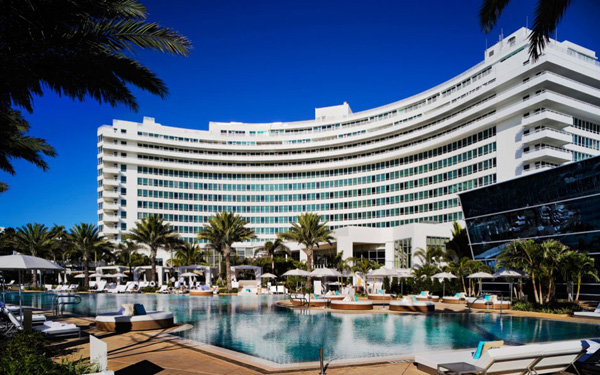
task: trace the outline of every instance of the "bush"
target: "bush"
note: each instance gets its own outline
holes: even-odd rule
[[[160,288],[149,286],[144,288],[143,289],[142,287],[141,292],[146,293],[154,293]]]
[[[30,291],[44,291],[44,288],[41,287],[27,286],[26,285],[25,290]]]
[[[59,363],[54,362],[51,358],[58,353],[54,352],[49,348],[43,335],[38,332],[27,333],[23,332],[19,332],[10,339],[3,339],[0,343],[0,374],[5,375],[26,375],[33,374],[60,375],[77,375],[95,372],[96,366],[83,361],[69,361],[64,359]]]
[[[525,311],[546,313],[555,314],[571,314],[576,311],[582,311],[579,305],[572,303],[553,303],[549,305],[540,306],[532,302],[524,303],[526,302],[515,302],[512,306],[512,310],[519,311]]]

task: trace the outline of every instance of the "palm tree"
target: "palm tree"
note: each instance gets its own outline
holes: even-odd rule
[[[53,157],[57,155],[53,147],[47,144],[45,140],[27,135],[30,127],[26,120],[22,116],[20,112],[12,109],[3,110],[0,105],[0,170],[4,171],[12,175],[16,173],[11,161],[17,159],[22,159],[27,161],[46,171],[49,167],[42,155]],[[0,193],[6,191],[9,187],[4,183],[0,182]]]
[[[48,229],[45,225],[37,223],[32,224],[27,224],[17,229],[14,240],[14,244],[17,250],[29,255],[39,257],[45,257],[51,250],[54,245],[53,239]],[[37,271],[33,269],[32,273],[33,281],[33,285],[37,287]]]
[[[451,256],[454,260],[458,260],[464,257],[470,257],[472,256],[469,244],[468,236],[465,228],[462,228],[455,220],[453,223],[453,228],[451,232],[452,236],[451,240],[446,243],[446,249],[447,255]]]
[[[468,290],[467,288],[466,277],[473,273],[476,266],[473,262],[480,263],[467,257],[462,257],[460,260],[451,262],[449,265],[449,268],[452,273],[460,279],[462,284],[464,293],[467,295],[472,295],[472,289],[470,283]]]
[[[583,278],[587,276],[599,282],[598,270],[595,267],[593,258],[586,254],[575,250],[569,250],[563,254],[560,260],[561,265],[560,269],[564,280],[568,282],[577,281],[577,290],[575,298],[575,301],[579,301],[581,282]]]
[[[522,270],[530,275],[534,292],[535,303],[542,304],[542,297],[540,292],[541,286],[538,289],[538,276],[540,276],[540,265],[542,262],[542,253],[539,246],[532,240],[523,240],[521,241],[516,241],[506,245],[496,259],[498,267],[502,267],[512,269]]]
[[[532,60],[536,61],[542,53],[546,44],[549,40],[549,36],[554,32],[558,24],[561,20],[572,0],[538,0],[532,31],[529,37],[530,42],[529,53]],[[479,18],[482,29],[487,33],[495,26],[506,5],[511,1],[509,0],[483,0],[479,13]]]
[[[168,92],[164,82],[146,67],[132,57],[132,51],[139,48],[183,56],[187,55],[191,46],[189,40],[175,31],[147,21],[147,10],[137,0],[106,0],[102,1],[64,0],[47,1],[41,0],[20,1],[16,0],[0,0],[2,12],[2,26],[0,30],[0,131],[0,167],[11,173],[12,168],[6,161],[15,158],[23,158],[46,170],[47,166],[40,156],[42,152],[50,157],[55,155],[54,150],[41,139],[24,136],[28,128],[27,122],[13,106],[21,107],[29,112],[33,112],[33,97],[44,95],[44,88],[73,99],[82,100],[89,96],[101,103],[105,102],[115,106],[121,103],[134,110],[138,108],[137,102],[127,85],[131,85],[164,98]]]
[[[122,264],[128,267],[130,275],[133,275],[132,267],[142,265],[144,262],[142,254],[138,253],[139,245],[134,242],[127,240],[120,243],[119,243],[117,247],[116,258],[120,264]]]
[[[304,247],[303,251],[307,254],[307,271],[312,272],[312,261],[314,248],[319,247],[319,243],[327,242],[330,245],[333,239],[334,239],[332,235],[333,231],[327,228],[327,222],[321,223],[321,216],[315,213],[304,213],[304,214],[297,216],[297,222],[291,223],[291,227],[288,232],[281,233],[277,236],[284,240],[296,242]],[[309,275],[306,286],[309,290],[312,286],[311,277]]]
[[[112,245],[99,234],[99,228],[93,224],[81,223],[73,226],[67,236],[73,254],[80,257],[84,267],[84,284],[86,288],[89,287],[89,262],[92,255],[98,256],[96,255],[106,252],[110,252]]]
[[[150,215],[137,222],[132,230],[124,236],[126,241],[127,240],[133,241],[139,245],[141,244],[145,245],[149,248],[152,268],[151,269],[151,280],[156,282],[156,260],[157,252],[160,247],[165,247],[170,244],[180,242],[177,232],[172,226],[164,221],[164,219],[156,215]]]
[[[214,249],[221,249],[225,261],[227,290],[231,290],[230,261],[230,257],[233,243],[245,241],[249,240],[255,237],[254,231],[246,227],[248,223],[240,216],[233,213],[225,211],[210,217],[208,222],[201,230],[198,234],[198,240],[207,240]]]
[[[192,243],[186,242],[181,246],[180,246],[175,255],[174,262],[174,266],[183,266],[194,265],[202,263],[205,263],[204,258],[205,253],[200,247],[197,243]]]
[[[440,263],[446,254],[443,248],[438,246],[428,246],[426,250],[418,247],[415,251],[413,255],[421,259],[423,265],[436,265]]]
[[[267,241],[264,245],[259,247],[255,249],[255,255],[262,252],[267,254],[271,259],[271,266],[272,266],[271,270],[274,274],[275,270],[275,255],[284,253],[289,255],[290,251],[288,247],[284,245],[283,241],[279,237],[273,241]]]
[[[557,272],[559,271],[563,264],[563,259],[565,255],[569,250],[568,247],[556,240],[548,240],[543,242],[540,246],[542,253],[542,258],[541,269],[545,278],[547,279],[547,291],[546,298],[540,298],[548,304],[555,294],[555,281]],[[542,289],[540,287],[540,294],[542,293]]]

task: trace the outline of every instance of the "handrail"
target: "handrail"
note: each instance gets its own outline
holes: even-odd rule
[[[53,298],[52,305],[52,309],[55,316],[60,316],[64,310],[64,306],[69,305],[76,305],[81,303],[81,297],[77,294],[58,294]]]

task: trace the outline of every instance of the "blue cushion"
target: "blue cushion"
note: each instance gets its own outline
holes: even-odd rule
[[[317,299],[318,299],[318,297],[316,293],[313,293],[314,298]]]
[[[422,291],[421,293],[420,291],[420,295],[423,296],[425,295],[425,292]]]
[[[146,315],[146,311],[143,305],[141,304],[134,304],[134,315]]]
[[[460,293],[456,293],[455,296],[455,297],[459,297],[460,295]]]
[[[484,297],[486,301],[490,301],[491,297],[492,296],[487,295]]]
[[[487,341],[480,341],[478,345],[477,349],[473,356],[474,359],[480,359],[482,352],[484,346]]]
[[[358,298],[357,295],[354,295],[354,299],[357,303],[358,302]]]
[[[336,295],[339,295],[339,292],[337,290],[335,291]]]
[[[418,302],[417,297],[415,296],[413,296],[415,302]]]
[[[383,295],[383,291],[381,290],[379,290],[378,293],[379,295]]]

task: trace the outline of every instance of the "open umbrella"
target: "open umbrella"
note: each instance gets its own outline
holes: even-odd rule
[[[281,276],[296,276],[305,277],[309,276],[310,273],[304,270],[297,269],[293,269],[295,270],[291,270],[286,272]]]
[[[472,279],[479,279],[480,293],[482,292],[482,279],[492,279],[495,277],[494,276],[488,273],[484,272],[478,272],[467,276],[467,278]]]
[[[104,276],[103,274],[99,273],[93,273],[88,276],[90,277],[100,277]]]
[[[81,279],[85,278],[85,274],[78,274],[73,277],[79,279],[81,278]]]
[[[513,287],[514,279],[517,278],[524,278],[528,277],[528,274],[522,271],[515,270],[509,269],[504,269],[493,274],[493,277],[498,278],[508,278],[510,281],[510,298],[512,302],[513,296]]]
[[[64,268],[52,262],[42,258],[18,254],[14,255],[0,256],[0,270],[14,270],[18,271],[19,285],[19,308],[21,321],[23,321],[22,304],[21,270],[55,270],[60,271]]]
[[[403,295],[403,279],[406,278],[414,278],[414,276],[411,269],[396,269],[396,271],[398,275],[397,277],[401,279],[401,295]]]
[[[441,272],[443,273],[438,273],[433,275],[432,278],[435,278],[439,280],[442,280],[443,286],[443,298],[445,295],[445,279],[453,279],[457,278],[456,276],[451,273],[447,272]]]
[[[260,278],[277,278],[277,276],[273,274],[269,273],[265,273],[260,276]]]
[[[342,277],[342,274],[338,271],[333,269],[325,268],[320,268],[313,270],[309,275],[309,276],[317,278],[330,277]]]
[[[397,277],[399,276],[399,272],[395,270],[384,267],[374,270],[370,271],[367,275],[369,277]]]

